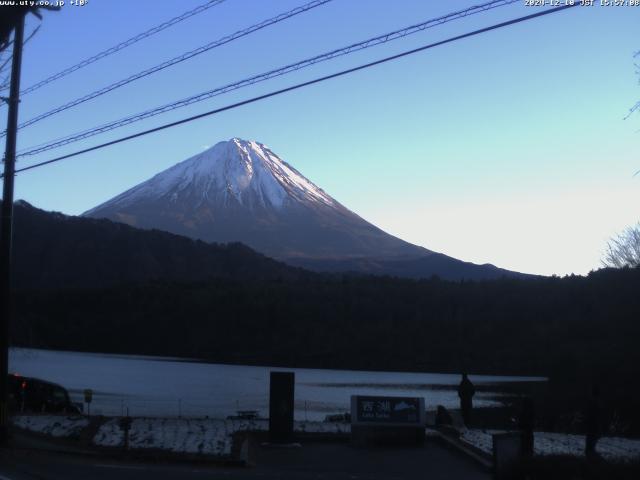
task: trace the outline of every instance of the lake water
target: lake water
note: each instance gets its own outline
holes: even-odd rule
[[[460,380],[460,375],[425,373],[407,373],[285,368],[226,365],[187,361],[183,359],[12,348],[9,353],[9,372],[44,379],[63,385],[69,390],[73,401],[82,402],[84,389],[90,388],[94,391],[91,414],[120,415],[126,412],[135,416],[189,416],[223,418],[240,410],[258,410],[262,416],[268,416],[269,371],[295,371],[295,416],[297,420],[323,420],[326,414],[348,412],[351,394],[424,397],[427,410],[433,410],[439,404],[451,409],[458,406],[456,387]],[[469,376],[478,388],[507,382],[544,381],[544,378],[503,376]],[[501,403],[495,399],[495,393],[479,392],[474,398],[474,406],[497,406]]]

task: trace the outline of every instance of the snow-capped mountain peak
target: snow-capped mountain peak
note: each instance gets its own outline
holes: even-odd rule
[[[142,228],[155,228],[206,241],[225,242],[240,241],[265,254],[278,258],[310,256],[316,258],[413,255],[423,255],[429,251],[407,243],[384,232],[344,207],[262,143],[233,138],[217,144],[159,173],[153,177],[85,213],[85,216],[108,218]]]
[[[245,207],[282,208],[288,203],[297,202],[309,202],[320,203],[330,207],[335,204],[334,200],[321,189],[308,180],[293,167],[281,159],[266,146],[258,142],[233,138],[228,141],[223,141],[204,151],[175,165],[127,191],[101,206],[111,205],[121,208],[144,199],[151,200],[168,199],[173,202],[184,200],[200,203],[207,202],[221,202],[225,205],[236,203]],[[93,210],[86,213],[92,215]]]

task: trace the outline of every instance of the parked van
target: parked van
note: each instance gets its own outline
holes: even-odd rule
[[[8,380],[9,406],[9,410],[13,412],[36,412],[59,413],[81,413],[80,409],[70,401],[70,398],[66,389],[58,384],[30,377],[26,377],[16,374],[10,374]]]

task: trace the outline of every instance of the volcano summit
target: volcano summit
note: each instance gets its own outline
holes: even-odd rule
[[[342,271],[346,270],[414,277],[424,277],[436,274],[446,278],[489,278],[513,273],[491,266],[466,263],[406,242],[387,233],[358,216],[330,196],[261,143],[233,138],[181,162],[83,214],[88,217],[105,218],[146,229],[155,228],[209,242],[241,242],[264,254],[294,264],[318,270]]]

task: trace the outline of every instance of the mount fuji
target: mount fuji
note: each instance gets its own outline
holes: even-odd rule
[[[321,271],[355,271],[417,278],[435,275],[451,279],[493,278],[505,275],[522,275],[489,265],[477,265],[455,259],[409,243],[387,233],[350,211],[261,143],[232,138],[175,165],[104,203],[84,213],[86,217],[106,218],[144,229],[158,229],[209,242],[241,242],[264,254],[291,264]]]

